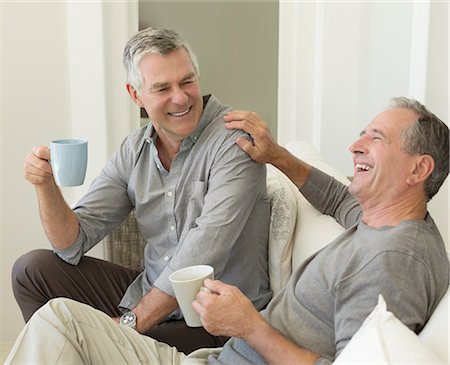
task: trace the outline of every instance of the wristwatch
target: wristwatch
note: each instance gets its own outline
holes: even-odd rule
[[[136,329],[137,318],[135,314],[131,311],[124,313],[120,318],[119,323],[122,325]]]

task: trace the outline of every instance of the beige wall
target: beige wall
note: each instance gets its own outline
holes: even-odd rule
[[[68,94],[69,78],[66,70],[67,58],[65,23],[66,23],[64,4],[32,3],[26,5],[15,3],[6,3],[2,5],[2,17],[1,21],[2,33],[1,44],[2,48],[1,77],[2,94],[1,133],[2,167],[1,186],[1,286],[1,300],[0,321],[1,341],[12,340],[23,325],[18,308],[12,296],[10,281],[10,274],[12,265],[17,257],[33,248],[48,247],[39,219],[34,188],[24,181],[22,168],[24,158],[33,145],[45,144],[53,137],[69,135],[70,125],[67,117],[70,112],[70,103]]]
[[[268,121],[272,131],[276,136],[277,104],[278,40],[278,1],[273,0],[267,1],[246,0],[242,1],[226,0],[198,1],[145,1],[140,1],[139,11],[140,27],[157,26],[176,29],[189,43],[194,50],[200,65],[200,78],[203,94],[213,93],[224,103],[240,109],[256,111]]]
[[[124,87],[124,76],[121,64],[121,55],[123,47],[130,34],[137,30],[137,7],[131,3],[69,2],[2,2],[0,6],[1,42],[1,160],[0,193],[1,203],[0,230],[1,269],[0,312],[0,343],[15,339],[24,324],[12,294],[10,276],[13,263],[22,254],[36,248],[50,248],[41,226],[34,188],[23,179],[23,160],[34,145],[47,145],[51,139],[76,137],[85,138],[89,140],[89,159],[87,176],[85,185],[78,188],[64,188],[63,193],[69,204],[73,204],[86,189],[94,176],[102,167],[108,156],[126,134],[139,123],[138,110],[132,107]],[[102,257],[102,248],[100,244],[89,254]]]

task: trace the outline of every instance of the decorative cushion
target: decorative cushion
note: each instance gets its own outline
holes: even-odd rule
[[[292,256],[292,264],[293,268],[297,268],[304,260],[334,240],[340,234],[344,231],[343,227],[336,222],[334,218],[324,215],[315,209],[297,190],[298,194],[297,203],[298,208],[295,238]],[[348,186],[349,182],[345,175],[326,163],[320,153],[306,142],[297,141],[295,142],[290,142],[286,147],[293,155],[305,162],[336,178]]]
[[[424,343],[444,360],[446,360],[446,363],[450,363],[450,336],[449,329],[450,319],[449,315],[450,307],[450,286],[449,288],[430,318],[424,328],[419,334],[419,336]],[[448,257],[450,262],[450,252],[447,252]]]
[[[296,193],[300,195],[294,184],[280,171],[271,165],[267,165],[267,189],[271,207],[271,222],[269,231],[268,262],[269,275],[271,288],[274,294],[284,287],[291,273],[291,262],[293,242],[293,238],[297,216],[297,198]]]
[[[444,364],[443,360],[438,357],[418,336],[395,317],[392,313],[387,311],[386,304],[382,296],[380,294],[378,303],[370,315],[366,319],[361,327],[342,351],[333,364],[440,364]]]

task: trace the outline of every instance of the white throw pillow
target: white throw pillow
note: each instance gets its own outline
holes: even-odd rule
[[[422,331],[418,335],[424,343],[444,360],[448,363],[450,363],[450,318],[449,314],[450,310],[450,286],[446,293],[438,305]],[[450,251],[447,254],[450,262]]]
[[[381,294],[377,305],[337,358],[333,364],[402,364],[406,365],[419,364],[445,364],[443,360],[422,342],[418,336],[395,317],[392,313],[387,311],[386,304]]]
[[[280,171],[271,165],[267,165],[267,189],[271,207],[271,220],[269,233],[268,260],[270,283],[274,295],[284,287],[291,274],[291,263],[293,239],[297,216],[297,199],[296,192],[300,195],[294,184]]]
[[[292,256],[292,265],[295,270],[305,259],[331,242],[344,231],[343,227],[337,223],[335,219],[329,216],[323,214],[316,210],[297,190],[298,194],[297,203],[298,208],[295,238]],[[336,178],[338,180],[347,185],[349,181],[346,176],[325,162],[321,154],[308,143],[301,141],[287,143],[286,147],[293,155],[305,162]]]

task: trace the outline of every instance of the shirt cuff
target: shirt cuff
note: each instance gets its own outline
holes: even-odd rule
[[[170,296],[175,297],[175,294],[173,290],[172,286],[170,282],[169,277],[175,270],[171,269],[168,265],[163,271],[155,281],[154,286],[165,293]]]

